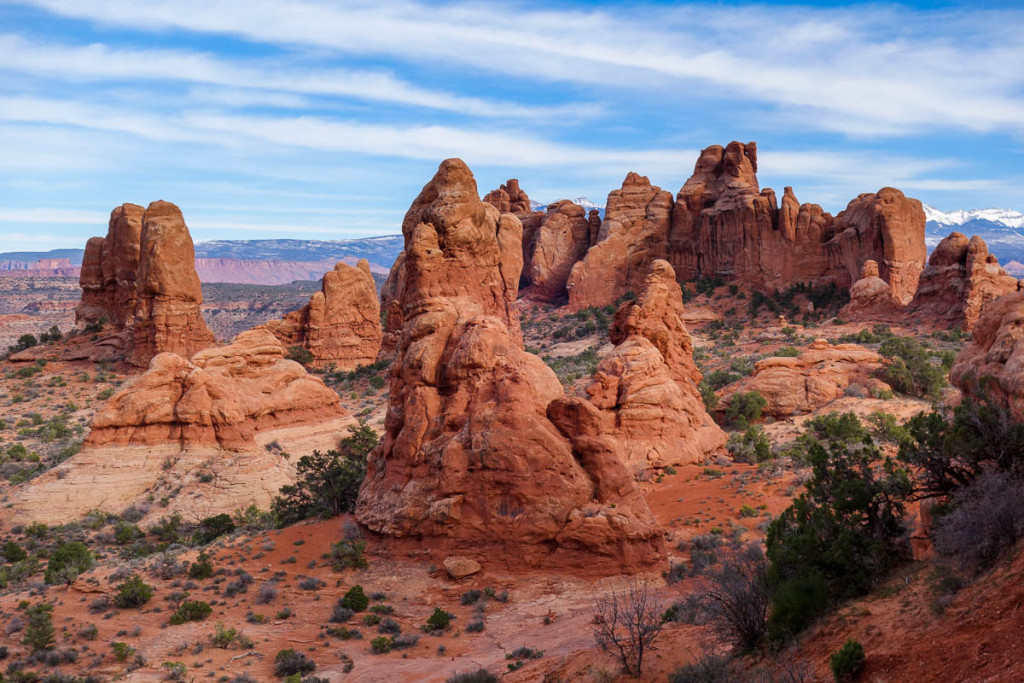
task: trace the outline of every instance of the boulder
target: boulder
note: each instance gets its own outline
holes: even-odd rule
[[[644,566],[662,559],[664,549],[660,531],[634,484],[624,497],[595,502],[596,492],[607,488],[574,457],[572,446],[547,417],[547,405],[564,393],[555,375],[540,359],[524,351],[515,303],[522,264],[522,225],[516,217],[480,200],[472,173],[461,160],[446,160],[414,201],[403,222],[405,287],[401,295],[402,327],[392,371],[384,439],[371,455],[355,513],[360,521],[378,534],[432,538],[431,544],[451,545],[470,558],[501,557],[508,563],[612,571]]]
[[[194,245],[179,208],[170,202],[157,201],[150,204],[143,216],[139,264],[136,282],[136,301],[131,330],[132,347],[130,361],[133,365],[147,367],[151,359],[160,353],[169,352],[188,358],[198,351],[215,344],[214,335],[207,326],[200,311],[203,298],[200,284],[195,268]]]
[[[308,304],[278,320],[267,323],[266,328],[286,346],[300,346],[310,351],[317,367],[333,365],[339,370],[348,371],[374,363],[381,349],[382,333],[380,319],[380,305],[368,261],[362,258],[355,267],[340,262],[323,276],[321,290],[312,295]]]
[[[970,332],[986,304],[1002,296],[1018,290],[1019,282],[1002,268],[981,237],[975,235],[969,239],[959,232],[953,232],[940,242],[930,256],[927,266],[921,275],[919,286],[909,307],[912,316],[919,321],[946,329],[957,327]]]
[[[753,374],[719,391],[719,409],[724,410],[734,394],[758,391],[768,402],[763,414],[779,418],[814,411],[844,396],[852,385],[859,385],[868,390],[880,391],[891,390],[887,385],[873,376],[888,362],[877,353],[855,344],[830,344],[827,340],[817,339],[796,357],[769,357],[756,362]]]
[[[893,297],[891,288],[887,282],[879,277],[879,269],[876,261],[870,259],[865,261],[862,267],[860,277],[850,289],[850,301],[840,312],[841,317],[845,319],[870,319],[881,320],[904,314],[906,309]]]
[[[482,567],[480,563],[470,558],[461,556],[447,556],[443,562],[446,571],[452,579],[459,580],[473,575],[481,571]]]
[[[199,445],[215,445],[222,449],[239,451],[255,447],[254,435],[263,431],[329,420],[345,415],[338,396],[317,377],[308,374],[300,364],[286,359],[283,345],[268,330],[256,329],[240,334],[230,345],[198,351],[190,360],[168,351],[153,357],[148,370],[103,405],[94,416],[91,431],[85,441],[86,447],[176,444],[183,448]]]
[[[950,380],[966,396],[981,400],[986,399],[1008,407],[1017,420],[1024,420],[1024,292],[1018,291],[1003,296],[988,304],[973,327],[971,341],[957,354],[950,373]]]

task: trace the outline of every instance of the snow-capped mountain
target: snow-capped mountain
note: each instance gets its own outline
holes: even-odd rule
[[[1018,277],[1024,276],[1024,214],[1014,210],[993,208],[943,212],[924,204],[926,219],[926,242],[930,250],[951,232],[958,231],[970,237],[976,235],[985,240],[990,252],[996,256],[1007,271]]]
[[[594,202],[585,196],[582,196],[575,199],[574,203],[581,206],[585,209],[589,210],[593,209],[597,209],[603,212],[605,207]]]
[[[965,210],[956,210],[949,212],[942,212],[928,205],[924,205],[927,222],[949,227],[961,226],[973,221],[983,221],[1000,225],[1009,228],[1024,228],[1024,214],[1013,210],[996,208]]]

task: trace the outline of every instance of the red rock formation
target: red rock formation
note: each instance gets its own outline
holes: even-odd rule
[[[335,365],[339,370],[349,371],[358,367],[372,364],[377,358],[381,345],[380,305],[368,261],[364,259],[355,267],[340,262],[322,277],[322,290],[313,294],[308,304],[278,320],[267,323],[266,328],[286,346],[300,346],[310,351],[317,366]]]
[[[158,201],[150,204],[143,217],[132,338],[133,346],[130,359],[132,364],[145,367],[155,355],[166,351],[190,358],[195,352],[214,344],[214,336],[203,320],[200,309],[203,300],[200,283],[195,270],[194,246],[180,210],[170,202]]]
[[[924,240],[925,219],[921,201],[908,198],[898,189],[883,188],[877,193],[862,194],[850,202],[846,209],[837,215],[833,227],[834,235],[827,245],[828,263],[826,274],[841,286],[849,286],[857,278],[864,260],[873,258],[879,265],[880,277],[889,283],[893,297],[901,304],[908,304],[917,288],[920,275],[924,268],[927,252]]]
[[[616,348],[603,359],[586,391],[595,411],[582,407],[560,410],[581,415],[593,413],[585,422],[600,425],[596,432],[617,440],[627,464],[636,469],[698,462],[725,445],[727,437],[706,412],[698,388],[702,377],[693,360],[693,344],[682,320],[683,312],[682,293],[671,264],[656,259],[636,301],[625,302],[617,311],[609,335]],[[562,422],[570,437],[579,435]],[[581,399],[565,399],[570,404],[578,403]],[[589,435],[592,430],[584,426],[583,433]]]
[[[123,327],[130,319],[134,312],[136,296],[136,276],[139,265],[139,254],[144,208],[133,204],[125,204],[114,209],[111,213],[106,237],[93,237],[87,242],[79,281],[83,291],[81,302],[76,310],[76,323],[93,323],[103,320],[116,327]]]
[[[241,334],[229,345],[196,352],[191,361],[172,353],[162,353],[153,358],[149,370],[104,404],[93,418],[92,429],[84,445],[92,447],[177,443],[183,446],[205,444],[231,450],[243,450],[255,446],[254,435],[261,431],[332,419],[344,414],[338,396],[317,377],[308,374],[300,364],[284,358],[285,350],[278,340],[266,330],[255,329]]]
[[[537,234],[526,279],[530,284],[522,293],[523,297],[532,300],[550,302],[564,301],[566,297],[566,286],[572,266],[584,256],[591,245],[590,236],[592,226],[586,215],[585,209],[566,199],[549,206]]]
[[[605,217],[598,234],[598,241],[572,269],[567,284],[570,305],[577,308],[609,305],[629,291],[638,292],[648,272],[652,259],[660,257],[658,245],[662,243],[671,223],[672,199],[670,193],[651,185],[649,179],[631,172],[625,179],[621,188],[610,193],[606,204]]]
[[[961,233],[953,232],[939,243],[929,258],[928,265],[921,274],[919,287],[909,307],[913,316],[921,321],[948,329],[956,326],[970,332],[986,304],[1004,295],[1018,290],[1018,280],[1005,272],[994,255],[989,253],[987,246],[981,237],[975,236],[969,239]]]
[[[950,381],[966,395],[978,399],[986,398],[1009,407],[1018,420],[1024,420],[1024,291],[1017,291],[1003,296],[988,304],[973,327],[971,342],[958,353],[950,372]]]
[[[381,291],[381,309],[384,313],[383,332],[381,347],[379,355],[380,358],[393,354],[397,348],[403,322],[401,302],[404,296],[405,288],[405,251],[403,250],[398,256],[389,273],[386,281]]]
[[[630,480],[624,496],[600,498],[614,488],[600,478],[608,467],[589,469],[574,458],[572,446],[547,417],[547,405],[563,393],[555,374],[537,357],[524,352],[515,302],[522,263],[521,222],[480,200],[472,173],[461,160],[446,160],[413,203],[403,222],[405,286],[400,301],[404,321],[392,374],[385,438],[371,455],[356,512],[360,521],[375,531],[389,535],[437,537],[486,562],[497,560],[614,571],[650,563],[662,556],[663,547],[658,528]]]
[[[733,142],[726,147],[713,146],[703,150],[692,174],[674,200],[633,173],[621,190],[611,193],[598,241],[575,268],[569,280],[570,304],[576,307],[606,305],[639,285],[652,259],[668,259],[681,280],[715,276],[761,289],[774,290],[800,282],[848,287],[855,281],[865,260],[875,260],[896,301],[906,303],[913,294],[925,257],[923,208],[920,203],[889,187],[857,198],[835,218],[814,204],[799,204],[791,188],[786,188],[779,207],[773,190],[757,185],[757,144]],[[628,210],[620,215],[623,202]]]
[[[865,319],[882,320],[905,314],[906,309],[892,296],[892,292],[888,283],[879,277],[879,270],[877,262],[869,259],[862,266],[860,277],[853,285],[850,290],[850,301],[840,312],[841,317],[845,319]]]
[[[874,378],[874,374],[887,363],[879,354],[855,344],[830,345],[825,339],[818,339],[796,357],[769,357],[756,362],[754,374],[721,390],[719,407],[724,410],[736,393],[756,391],[762,394],[768,402],[763,414],[779,418],[802,413],[812,412],[845,395],[850,386],[856,384],[862,386],[865,394],[870,390],[878,391],[889,390],[889,386]]]
[[[526,192],[521,189],[517,179],[509,179],[507,183],[488,193],[483,200],[498,209],[500,213],[511,213],[521,220],[523,236],[522,240],[523,258],[523,266],[521,286],[525,288],[529,283],[529,274],[538,233],[545,216],[544,211],[534,211],[530,200]]]

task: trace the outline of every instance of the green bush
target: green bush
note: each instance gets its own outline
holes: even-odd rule
[[[882,370],[882,378],[897,391],[913,396],[937,398],[945,382],[946,371],[942,365],[933,364],[930,359],[931,355],[920,342],[913,338],[893,336],[883,341],[879,349],[879,354],[891,360],[890,364]]]
[[[273,500],[272,509],[281,527],[307,518],[333,516],[354,510],[358,492],[366,473],[366,457],[379,441],[376,433],[367,425],[349,426],[350,435],[341,441],[338,450],[331,450],[326,453],[314,451],[312,455],[301,457],[297,464],[297,478],[295,484],[282,487],[279,496]]]
[[[342,606],[356,612],[361,612],[367,609],[369,603],[369,599],[365,593],[361,585],[355,584],[344,596],[341,602]]]
[[[445,683],[498,683],[500,678],[483,668],[474,671],[470,671],[458,673],[448,678]]]
[[[115,642],[111,644],[115,658],[119,662],[126,662],[129,658],[134,657],[137,652],[136,649],[123,642]]]
[[[153,592],[152,587],[145,583],[138,574],[134,574],[129,577],[117,587],[117,593],[114,598],[115,605],[120,608],[133,608],[140,607],[148,602],[152,598]]]
[[[368,567],[368,562],[364,555],[366,546],[366,541],[343,540],[331,545],[331,554],[330,554],[334,568],[338,570],[349,568],[361,569]]]
[[[235,531],[235,524],[230,515],[224,513],[209,517],[202,520],[191,538],[194,545],[206,545],[221,536],[231,533]]]
[[[92,568],[96,562],[93,554],[84,543],[76,541],[59,545],[50,558],[43,578],[48,584],[72,583],[78,575]]]
[[[863,669],[866,659],[864,650],[861,644],[855,639],[848,639],[841,648],[830,656],[830,667],[836,683],[846,683],[856,680]]]
[[[425,631],[430,632],[447,630],[454,615],[440,608],[436,607],[432,615],[428,618],[424,628]]]
[[[713,371],[702,380],[713,390],[717,390],[727,385],[740,379],[740,375],[734,372],[719,369]]]
[[[209,554],[203,551],[198,556],[196,561],[189,566],[189,577],[193,579],[200,580],[206,579],[212,577],[214,572],[214,568]]]
[[[913,490],[908,474],[880,452],[867,436],[861,443],[831,442],[827,447],[817,442],[810,445],[807,453],[813,472],[804,492],[769,526],[766,541],[773,579],[777,585],[818,575],[826,581],[829,599],[849,598],[864,594],[899,561],[901,553],[900,539],[904,534],[904,504]]]
[[[208,617],[212,612],[212,608],[208,603],[201,601],[185,601],[177,608],[170,618],[171,625],[179,625],[191,621],[200,621]]]
[[[391,651],[393,646],[393,641],[390,637],[384,636],[380,636],[373,639],[370,644],[374,653],[379,654],[385,654]]]
[[[827,609],[829,597],[828,584],[820,573],[812,571],[809,575],[790,579],[782,583],[772,595],[772,605],[767,624],[769,641],[773,643],[782,643],[805,630],[820,615]]]
[[[314,360],[313,354],[307,349],[301,346],[288,346],[286,357],[290,360],[297,362],[305,366],[312,364]]]
[[[125,545],[143,536],[142,532],[137,525],[131,523],[126,521],[119,521],[114,527],[115,542],[120,545]]]
[[[763,395],[757,391],[739,392],[732,395],[725,412],[725,416],[729,422],[744,428],[748,425],[761,419],[763,410],[767,405],[767,401]]]
[[[757,425],[749,425],[744,432],[731,434],[726,447],[735,461],[752,464],[766,461],[772,458],[770,441],[763,429]]]
[[[6,561],[13,564],[14,563],[19,562],[27,558],[27,554],[15,541],[6,541],[0,550],[0,555],[2,555]]]
[[[28,624],[25,629],[25,634],[22,642],[34,652],[39,652],[51,649],[55,643],[55,631],[52,619],[52,605],[48,603],[41,603],[24,608],[28,619]]]
[[[316,669],[315,662],[302,653],[298,652],[293,648],[279,650],[275,658],[275,663],[274,672],[277,677],[283,678],[297,674],[301,676],[303,674],[310,673]]]

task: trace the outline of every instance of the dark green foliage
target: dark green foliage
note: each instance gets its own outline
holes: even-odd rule
[[[727,385],[740,379],[740,374],[719,369],[713,371],[702,380],[713,390],[717,390]]]
[[[15,541],[6,541],[0,550],[0,555],[2,555],[6,561],[13,564],[14,563],[19,562],[27,558],[27,554]]]
[[[753,464],[769,460],[772,456],[770,442],[764,430],[759,425],[750,425],[742,434],[738,433],[731,434],[728,441],[727,448],[735,461]]]
[[[272,508],[281,527],[310,517],[326,517],[354,511],[355,504],[358,492],[366,473],[366,457],[377,444],[378,438],[375,432],[367,425],[349,426],[350,435],[341,441],[338,449],[323,453],[316,451],[311,455],[302,457],[298,462],[296,484],[282,487],[279,496],[274,499]]]
[[[203,601],[185,601],[179,605],[170,618],[171,625],[179,625],[191,621],[200,621],[208,617],[212,612],[212,607],[207,603]]]
[[[380,636],[371,640],[370,644],[373,652],[377,654],[385,654],[391,651],[393,646],[393,640],[386,636]]]
[[[286,358],[294,361],[306,366],[314,362],[314,355],[307,349],[301,346],[290,346],[287,350]]]
[[[772,595],[772,606],[768,621],[768,639],[773,643],[785,642],[808,627],[820,615],[827,609],[829,600],[828,584],[820,573],[812,570],[809,574],[792,578],[783,582]]]
[[[231,533],[235,531],[235,524],[230,515],[224,513],[209,517],[202,520],[192,536],[192,543],[195,545],[206,545],[221,536]]]
[[[904,503],[911,493],[911,484],[907,473],[881,454],[868,437],[859,443],[834,441],[827,445],[812,443],[807,451],[813,474],[805,490],[769,527],[766,542],[774,580],[780,586],[796,579],[805,580],[816,575],[825,579],[831,600],[864,595],[900,558],[902,549],[898,542],[903,533]]]
[[[835,315],[849,300],[849,291],[833,283],[823,286],[815,286],[808,283],[796,283],[784,290],[777,290],[770,295],[757,291],[752,292],[748,311],[751,317],[756,317],[762,308],[766,308],[774,315],[783,315],[792,320],[801,319],[818,319]],[[813,313],[808,313],[800,308],[798,296],[813,304]]]
[[[707,380],[703,380],[699,385],[699,390],[706,412],[713,413],[717,407],[718,402],[718,398],[714,390]]]
[[[143,582],[141,578],[138,574],[134,574],[117,586],[117,593],[114,598],[114,604],[120,608],[131,608],[140,607],[148,602],[152,598],[153,592],[152,587]]]
[[[214,572],[214,568],[209,554],[203,551],[198,556],[196,561],[189,566],[188,574],[191,579],[202,580],[212,577]]]
[[[137,525],[131,523],[126,521],[119,521],[115,526],[114,530],[115,542],[120,545],[125,545],[143,536],[142,532]]]
[[[342,570],[349,568],[360,569],[368,567],[368,562],[364,555],[366,546],[366,541],[348,540],[343,540],[331,545],[331,558],[335,569]]]
[[[369,599],[365,593],[361,585],[356,584],[345,594],[341,601],[341,605],[355,612],[362,612],[369,606]]]
[[[25,634],[22,642],[34,652],[39,652],[51,649],[55,642],[55,631],[52,619],[52,605],[48,603],[41,603],[24,608],[28,619],[28,624],[25,629]]]
[[[298,652],[293,648],[290,648],[279,651],[275,658],[275,663],[274,670],[275,676],[282,678],[298,674],[300,675],[310,673],[316,669],[315,662],[302,653]]]
[[[879,349],[879,354],[891,360],[890,364],[882,370],[882,378],[897,391],[913,396],[937,398],[945,382],[946,369],[931,362],[931,354],[914,338],[893,336],[883,341]]]
[[[436,607],[434,611],[425,624],[424,630],[430,632],[447,630],[454,615],[440,608]]]
[[[39,338],[39,342],[44,344],[53,341],[58,341],[64,336],[58,326],[53,326],[46,331],[40,334]]]
[[[739,392],[733,394],[725,411],[726,420],[742,428],[746,428],[749,424],[761,420],[762,412],[767,405],[767,401],[763,395],[757,391]]]
[[[830,656],[830,667],[836,683],[847,683],[857,679],[865,664],[866,659],[864,650],[861,644],[855,639],[848,639],[841,648]]]
[[[20,336],[16,344],[7,348],[9,352],[14,353],[37,345],[38,341],[34,335],[30,334],[25,334]]]
[[[80,574],[92,568],[96,562],[93,554],[86,545],[80,542],[71,542],[59,545],[50,558],[43,578],[48,584],[71,583]]]

